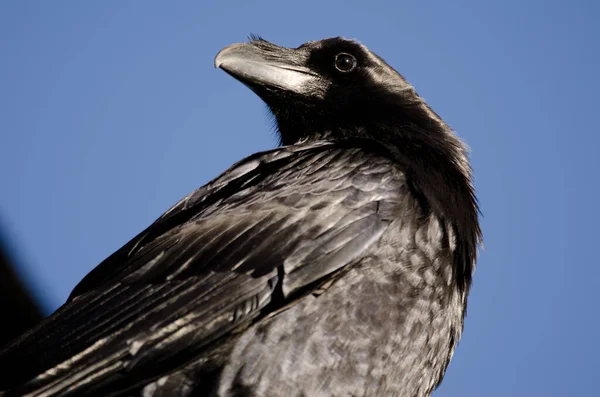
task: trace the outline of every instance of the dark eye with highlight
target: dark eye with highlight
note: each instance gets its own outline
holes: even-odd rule
[[[356,58],[350,54],[346,53],[340,53],[336,55],[335,61],[335,65],[336,69],[340,71],[345,73],[353,71],[356,67],[357,63]]]

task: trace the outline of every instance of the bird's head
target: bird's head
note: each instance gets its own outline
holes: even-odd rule
[[[396,124],[408,122],[418,125],[420,121],[442,121],[427,106],[405,79],[382,59],[358,42],[337,37],[316,41],[310,41],[296,48],[280,47],[260,38],[253,38],[247,43],[234,44],[223,49],[215,58],[215,66],[222,69],[252,89],[269,107],[276,119],[283,144],[292,144],[300,140],[339,134],[352,135],[359,130],[367,130],[372,122],[382,123],[389,122]]]

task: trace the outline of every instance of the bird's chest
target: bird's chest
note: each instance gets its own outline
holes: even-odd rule
[[[257,396],[287,397],[304,396],[424,396],[431,389],[445,367],[453,346],[451,334],[455,319],[448,315],[452,303],[441,289],[438,295],[424,284],[416,281],[417,275],[407,276],[406,271],[391,263],[368,263],[376,258],[367,258],[319,296],[309,296],[288,310],[249,329],[240,339],[234,349],[221,379],[220,396],[237,396],[233,391],[241,387]]]

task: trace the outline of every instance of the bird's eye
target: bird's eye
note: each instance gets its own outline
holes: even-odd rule
[[[340,53],[336,55],[335,61],[335,65],[336,69],[340,71],[345,73],[350,72],[356,68],[357,62],[355,57],[347,53]]]

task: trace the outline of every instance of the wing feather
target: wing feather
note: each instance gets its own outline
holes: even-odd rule
[[[8,377],[0,382],[0,389],[18,386],[13,392],[37,395],[61,395],[126,390],[198,357],[235,329],[259,320],[271,311],[290,303],[288,297],[297,295],[317,281],[326,281],[328,276],[353,263],[372,245],[377,243],[390,222],[378,212],[380,208],[393,209],[404,178],[384,156],[340,144],[320,143],[281,148],[252,156],[235,165],[218,178],[184,198],[149,227],[92,271],[75,289],[69,301],[37,327],[0,352],[0,371]]]

